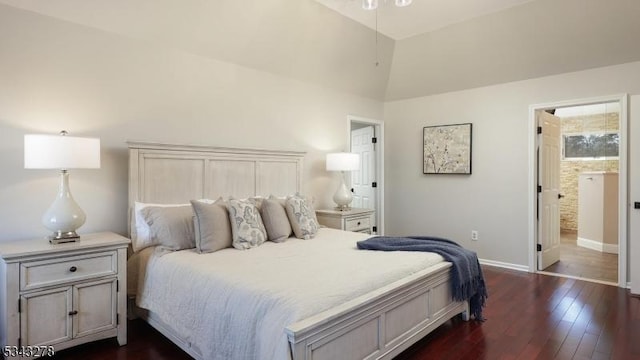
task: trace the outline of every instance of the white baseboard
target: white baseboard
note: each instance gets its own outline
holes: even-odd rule
[[[619,254],[618,245],[610,244],[604,244],[603,249],[604,252],[614,254]]]
[[[497,261],[483,259],[479,259],[480,264],[483,265],[491,266],[509,269],[518,271],[529,272],[528,266]],[[542,271],[536,271],[535,273],[546,275],[562,277],[575,279],[593,282],[615,286],[619,285],[615,282],[603,281],[598,280],[590,279],[574,276],[555,273]],[[631,288],[631,284],[629,281],[626,285],[627,290]]]
[[[502,262],[498,261],[482,259],[479,259],[480,264],[485,265],[503,268],[519,271],[529,272],[529,267],[525,265],[515,264]]]
[[[613,286],[618,287],[618,283],[616,282],[607,281],[588,278],[586,278],[578,276],[569,275],[558,273],[543,271],[538,271],[537,274],[566,278],[574,279],[584,281],[596,283]]]
[[[579,237],[577,239],[577,245],[582,247],[601,252],[611,253],[614,254],[618,254],[618,244],[608,244],[593,240]]]

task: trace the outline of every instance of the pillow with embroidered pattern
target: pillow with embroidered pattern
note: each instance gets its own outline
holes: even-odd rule
[[[313,238],[317,233],[319,226],[312,204],[305,198],[297,194],[296,195],[287,197],[285,203],[285,207],[291,226],[296,237],[298,238],[307,240]]]
[[[232,198],[228,200],[227,205],[232,233],[232,247],[243,250],[259,246],[267,240],[267,234],[258,209],[254,201],[246,200],[237,200]]]

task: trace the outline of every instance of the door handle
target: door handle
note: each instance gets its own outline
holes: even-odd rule
[[[562,194],[558,194],[558,199],[561,199],[565,197],[566,196]]]

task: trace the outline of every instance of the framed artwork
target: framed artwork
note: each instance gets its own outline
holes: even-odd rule
[[[423,127],[423,174],[471,174],[472,170],[471,146],[472,144],[472,123],[460,124]]]

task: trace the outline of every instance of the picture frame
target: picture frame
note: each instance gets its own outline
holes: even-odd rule
[[[457,124],[432,126],[427,126],[423,128],[423,174],[445,174],[468,175],[472,174],[472,123]]]

